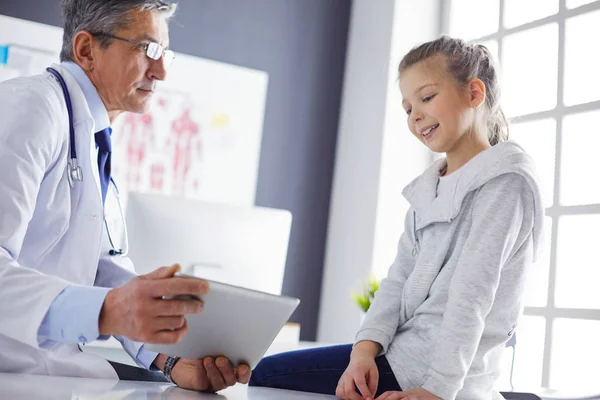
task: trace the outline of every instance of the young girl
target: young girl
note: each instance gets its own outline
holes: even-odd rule
[[[343,399],[474,399],[492,399],[494,385],[500,373],[500,361],[505,344],[514,332],[521,311],[525,271],[536,257],[542,231],[543,209],[531,159],[516,143],[507,140],[507,122],[500,108],[497,74],[488,49],[444,36],[411,50],[399,65],[400,88],[410,131],[433,152],[447,153],[402,191],[411,206],[405,218],[405,231],[400,240],[396,259],[382,283],[359,331],[354,345],[338,346],[280,354],[266,358],[255,368],[250,384],[333,394]]]

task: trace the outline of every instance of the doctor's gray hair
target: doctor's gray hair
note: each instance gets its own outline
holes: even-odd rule
[[[174,15],[177,5],[166,1],[158,0],[62,0],[61,5],[64,22],[63,42],[60,57],[60,61],[73,61],[73,43],[75,35],[80,31],[112,33],[130,26],[133,21],[128,12],[132,10],[145,11],[156,11],[164,14],[167,20]],[[97,39],[102,47],[107,47],[114,39],[98,36]]]

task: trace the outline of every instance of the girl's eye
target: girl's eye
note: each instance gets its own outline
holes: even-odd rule
[[[425,97],[423,100],[423,102],[428,102],[433,99],[436,95],[430,95],[432,96]]]
[[[411,114],[411,109],[407,109],[409,110],[406,110],[406,114],[409,115]]]

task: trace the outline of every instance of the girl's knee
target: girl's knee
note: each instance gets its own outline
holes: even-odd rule
[[[273,374],[272,366],[277,364],[273,363],[272,356],[262,359],[256,366],[252,372],[251,377],[249,382],[249,386],[264,386],[264,377]]]

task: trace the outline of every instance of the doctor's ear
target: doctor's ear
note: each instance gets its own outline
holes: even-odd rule
[[[81,66],[84,70],[89,71],[93,70],[94,58],[94,54],[93,47],[95,39],[93,35],[89,32],[85,31],[78,31],[73,40],[73,57],[75,62]]]

